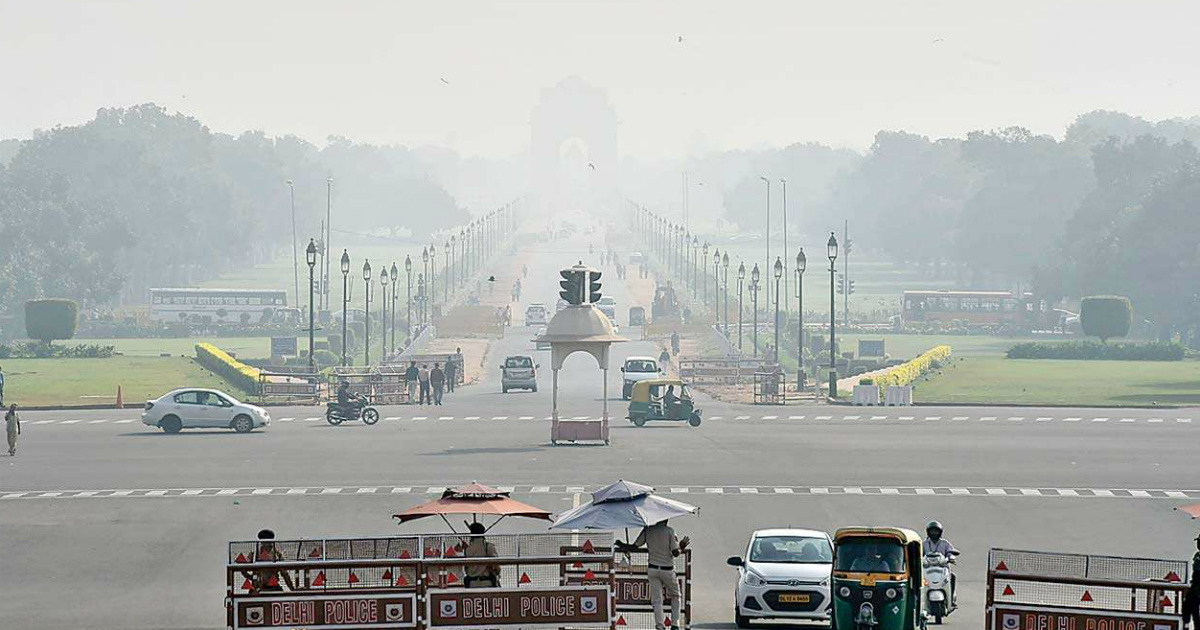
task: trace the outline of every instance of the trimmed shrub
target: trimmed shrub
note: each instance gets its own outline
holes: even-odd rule
[[[949,359],[951,355],[951,346],[943,345],[933,348],[914,359],[905,363],[898,365],[875,377],[874,382],[883,390],[891,386],[902,386],[911,384],[924,374]]]
[[[1165,361],[1178,361],[1184,359],[1186,349],[1179,343],[1120,343],[1108,344],[1092,341],[1075,341],[1073,342],[1028,342],[1015,345],[1006,352],[1006,357],[1010,359],[1092,360]]]
[[[321,367],[326,367],[338,364],[340,361],[340,357],[329,350],[319,349],[314,351],[313,357],[316,364]]]
[[[200,343],[195,346],[197,361],[206,368],[224,378],[237,387],[248,393],[258,392],[260,371],[235,359],[225,352],[210,343]]]
[[[25,322],[26,332],[29,338],[39,340],[46,344],[50,344],[54,340],[61,340],[73,338],[75,334],[78,322],[78,305],[74,300],[58,299],[45,299],[43,300],[30,300],[25,303]]]
[[[1132,324],[1132,307],[1128,298],[1119,296],[1092,296],[1083,298],[1080,307],[1080,321],[1083,331],[1086,335],[1099,337],[1102,343],[1106,343],[1108,338],[1117,337],[1123,337],[1128,334]]]

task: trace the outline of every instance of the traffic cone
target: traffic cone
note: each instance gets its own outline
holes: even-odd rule
[[[122,386],[118,385],[116,397],[115,408],[119,409],[123,408],[123,403]]]

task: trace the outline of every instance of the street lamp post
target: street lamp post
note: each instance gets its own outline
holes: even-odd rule
[[[707,260],[709,245],[706,241],[701,248],[702,254],[698,260],[698,266],[701,272],[705,271],[707,264]],[[702,298],[701,304],[707,305],[707,279],[702,279],[701,284],[703,285]]]
[[[418,275],[418,299],[420,306],[420,320],[423,327],[425,325],[427,317],[427,305],[424,292],[420,288],[424,283],[424,279],[429,277],[429,272],[430,254],[427,247],[423,247],[422,254],[423,268],[423,272]]]
[[[381,355],[381,363],[386,362],[388,331],[388,318],[387,314],[388,304],[388,291],[389,271],[385,264],[381,269],[380,275],[381,291],[381,326],[382,332]]]
[[[714,273],[714,303],[713,307],[716,322],[719,326],[721,320],[719,287],[720,281],[720,262],[721,260],[720,253],[715,246],[713,251]]]
[[[782,192],[781,209],[782,223],[783,243],[783,260],[788,260],[787,209],[787,180],[784,178],[780,178]],[[788,284],[784,283],[784,294],[782,300],[783,308],[786,315],[788,308]]]
[[[692,293],[693,299],[698,296],[698,291],[697,284],[700,267],[699,262],[699,248],[700,244],[697,237],[693,235],[692,240],[691,255],[692,253]]]
[[[364,353],[365,365],[370,366],[369,354],[370,350],[370,306],[371,284],[372,270],[368,259],[366,260],[362,269],[365,286],[364,295],[364,318],[365,336]]]
[[[797,391],[803,390],[804,384],[804,355],[803,357],[804,348],[803,335],[804,337],[803,315],[803,275],[806,268],[806,258],[802,246],[796,256],[796,278],[797,286],[796,290],[798,299],[798,376]]]
[[[724,321],[726,342],[729,338],[729,326],[730,324],[728,310],[729,312],[728,270],[730,261],[727,251],[722,256],[724,299]]]
[[[300,299],[298,280],[298,265],[297,238],[295,215],[294,190],[294,181],[289,179],[285,181],[289,188],[290,197],[291,203],[291,218],[293,237],[292,241],[293,257],[294,281],[294,297],[298,303]]]
[[[406,343],[410,343],[412,336],[412,325],[411,321],[412,309],[412,263],[410,255],[406,255],[404,265],[407,277],[406,282],[407,305],[406,328]]]
[[[343,277],[343,298],[342,321],[342,341],[341,345],[342,355],[341,363],[344,368],[347,364],[347,323],[349,318],[348,311],[349,291],[348,274],[350,270],[350,258],[345,248],[340,260]]]
[[[760,271],[757,263],[755,263],[751,275],[750,291],[752,296],[753,324],[753,356],[758,357],[758,351],[757,342],[758,332],[757,325],[758,321],[757,298],[760,286]]]
[[[774,357],[776,365],[780,363],[780,344],[779,346],[780,330],[779,320],[780,314],[780,281],[783,275],[784,269],[781,259],[777,256],[774,266],[775,287],[774,304],[774,320],[773,324],[774,332]]]
[[[738,324],[738,343],[739,353],[742,353],[743,347],[743,338],[742,325],[744,320],[743,299],[743,291],[746,272],[744,262],[740,262],[737,273],[738,299],[738,311],[739,315]]]
[[[770,180],[763,176],[760,176],[760,180],[764,181],[766,193],[765,216],[765,235],[766,257],[767,264],[770,265],[770,239],[771,235],[770,222]],[[768,284],[767,289],[767,303],[770,304],[770,288]]]
[[[467,240],[465,228],[460,228],[459,237],[459,245],[462,246],[458,256],[459,280],[460,285],[465,284],[466,278],[466,264]]]
[[[831,307],[830,320],[830,346],[829,350],[830,356],[829,397],[832,399],[837,397],[836,350],[835,325],[836,314],[835,307],[835,273],[836,269],[835,262],[838,255],[838,243],[832,230],[827,245],[827,255],[830,262],[830,303]]]
[[[395,354],[396,338],[396,322],[395,324],[396,315],[397,287],[399,274],[397,264],[393,261],[390,271],[390,277],[392,285],[391,290],[391,306],[390,310],[391,316],[390,322],[391,328],[391,352]]]
[[[330,308],[330,290],[329,286],[330,266],[329,256],[331,240],[331,200],[333,177],[331,176],[327,178],[327,216],[325,226],[325,237],[322,256],[324,260],[324,295],[323,308],[327,310]]]
[[[444,297],[443,302],[447,303],[449,299],[450,281],[450,272],[449,272],[451,253],[451,246],[449,241],[445,241],[444,245],[443,276],[443,291]]]
[[[432,305],[436,303],[436,255],[437,249],[435,245],[429,244],[429,250],[430,262],[428,279],[427,283],[429,288],[429,296],[431,307],[429,314],[429,320],[432,321]]]
[[[316,264],[317,248],[314,240],[311,238],[306,251],[306,262],[309,268],[309,347],[309,369],[311,374],[315,368],[314,345],[314,331],[315,327],[314,310],[314,293],[315,289],[314,280],[314,269]]]

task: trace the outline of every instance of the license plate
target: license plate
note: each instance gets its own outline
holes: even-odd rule
[[[781,594],[779,597],[779,603],[809,603],[812,597],[808,594]]]

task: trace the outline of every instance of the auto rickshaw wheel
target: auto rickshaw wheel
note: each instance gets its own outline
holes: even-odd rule
[[[643,418],[637,418],[635,419],[631,419],[632,423],[637,427],[643,427],[645,424],[646,420]]]
[[[697,427],[701,425],[702,420],[699,415],[694,415],[689,418],[688,423],[691,427]]]

